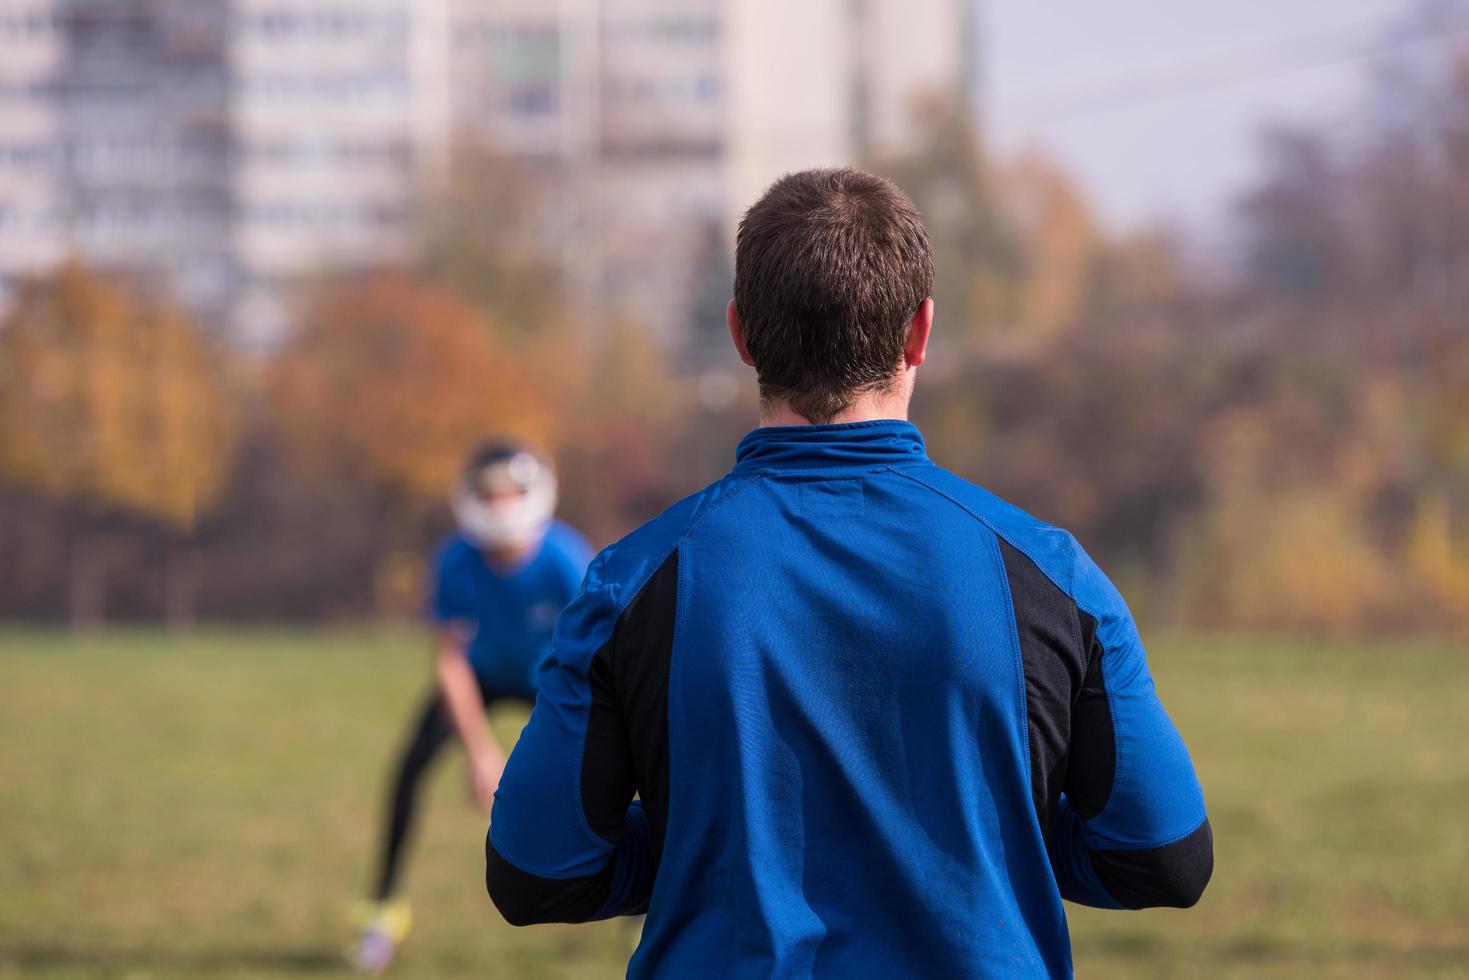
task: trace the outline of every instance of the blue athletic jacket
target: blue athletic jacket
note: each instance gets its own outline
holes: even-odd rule
[[[1211,833],[1190,758],[1154,690],[1136,628],[1121,596],[1071,537],[929,462],[920,433],[906,421],[756,429],[741,442],[732,473],[600,553],[558,624],[533,713],[499,786],[487,841],[487,885],[497,906],[510,922],[582,921],[647,911],[642,940],[628,968],[631,977],[1066,977],[1072,972],[1062,900],[1112,908],[1194,904],[1213,869]]]

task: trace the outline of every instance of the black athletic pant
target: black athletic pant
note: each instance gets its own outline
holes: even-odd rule
[[[412,827],[417,807],[417,797],[422,778],[443,747],[456,734],[448,706],[436,687],[429,695],[399,760],[387,811],[388,817],[384,833],[380,869],[374,893],[375,899],[382,901],[392,896],[397,887],[403,850]],[[479,689],[486,709],[504,697],[486,689],[482,683]]]

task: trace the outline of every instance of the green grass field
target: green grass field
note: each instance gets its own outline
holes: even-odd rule
[[[76,639],[56,633],[0,632],[0,977],[339,976],[348,907],[365,884],[388,761],[428,681],[423,641],[410,631],[202,633],[177,638],[144,632]],[[1215,826],[1217,865],[1213,884],[1196,910],[1125,914],[1072,910],[1076,966],[1080,977],[1469,977],[1469,651],[1450,644],[1157,639],[1152,644],[1154,674],[1199,766]],[[623,923],[513,930],[499,921],[481,888],[484,818],[469,807],[457,756],[436,771],[408,885],[420,921],[392,975],[407,977],[591,978],[620,976],[634,937]],[[501,735],[511,738],[523,719],[511,713],[494,718]]]

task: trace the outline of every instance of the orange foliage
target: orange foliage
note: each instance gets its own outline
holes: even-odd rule
[[[504,432],[541,444],[552,434],[547,400],[525,369],[521,358],[497,347],[485,321],[455,297],[396,274],[385,274],[330,290],[310,311],[297,336],[274,362],[268,384],[275,418],[289,451],[302,466],[356,473],[412,503],[440,501],[447,492],[468,448],[486,436]]]
[[[49,277],[23,285],[17,304],[0,329],[0,466],[11,479],[55,498],[126,511],[186,530],[219,498],[232,455],[237,425],[232,402],[221,383],[223,365],[218,353],[176,309],[135,295],[71,262]]]

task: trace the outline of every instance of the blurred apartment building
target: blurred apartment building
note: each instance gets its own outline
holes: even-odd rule
[[[948,98],[978,108],[979,0],[563,0],[457,0],[452,12],[454,112],[459,125],[560,175],[569,212],[561,226],[566,263],[578,293],[593,309],[630,311],[668,338],[685,329],[699,283],[708,266],[728,270],[738,216],[773,179],[791,170],[901,152],[916,139],[913,107],[924,98]]]
[[[411,0],[0,0],[0,302],[19,276],[47,269],[68,255],[154,279],[243,344],[270,344],[288,326],[291,303],[315,274],[394,262],[411,250],[420,204],[445,170],[451,136],[467,132],[530,164],[558,185],[546,224],[579,301],[590,311],[626,310],[668,336],[682,328],[700,265],[726,261],[734,220],[765,184],[786,170],[894,151],[911,139],[913,100],[934,95],[973,99],[976,0]]]
[[[43,270],[69,255],[156,280],[197,313],[248,343],[269,343],[284,328],[295,291],[319,271],[388,261],[402,254],[409,240],[413,203],[448,120],[442,23],[432,44],[432,5],[416,0],[357,0],[323,3],[258,0],[0,0],[0,281],[8,291],[16,276]]]

